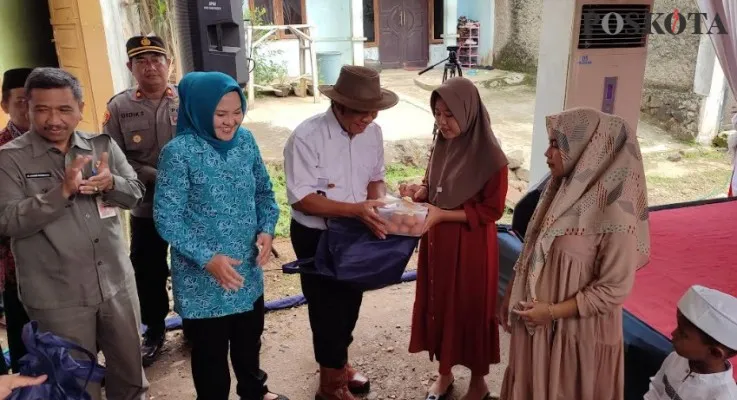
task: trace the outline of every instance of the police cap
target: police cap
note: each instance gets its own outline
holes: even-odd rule
[[[145,53],[156,53],[168,56],[164,42],[160,37],[154,36],[136,36],[129,39],[126,44],[127,55],[129,59]]]

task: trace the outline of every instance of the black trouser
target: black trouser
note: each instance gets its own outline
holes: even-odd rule
[[[169,299],[166,285],[169,273],[167,258],[168,245],[159,235],[156,229],[152,218],[130,217],[131,232],[131,247],[130,258],[134,268],[140,306],[142,323],[147,326],[147,336],[156,337],[165,334],[165,319],[169,311]]]
[[[230,346],[230,358],[237,381],[237,394],[243,400],[261,400],[268,390],[265,384],[267,379],[266,373],[260,369],[261,336],[264,328],[264,300],[262,296],[254,304],[253,311],[216,318],[198,319],[187,319],[184,328],[191,345],[191,360],[192,374],[198,400],[228,400],[230,390],[230,371],[228,365],[228,354]]]
[[[337,369],[343,368],[348,360],[348,349],[353,339],[352,334],[359,316],[360,307],[362,302],[363,292],[346,283],[330,279],[317,275],[301,274],[301,281],[303,293],[307,301],[309,318],[313,335],[313,344],[316,361],[323,367]],[[290,233],[292,245],[298,259],[309,258],[315,255],[319,239],[322,231],[306,227],[292,219],[290,229]]]
[[[6,276],[5,289],[3,295],[5,314],[6,318],[8,345],[10,353],[11,367],[14,373],[19,372],[19,361],[27,352],[22,339],[22,332],[24,325],[29,322],[29,318],[18,296],[18,287],[16,281],[9,281]]]

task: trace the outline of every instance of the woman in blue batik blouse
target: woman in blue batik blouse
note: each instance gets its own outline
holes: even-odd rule
[[[186,322],[185,333],[192,345],[191,364],[194,383],[199,399],[225,400],[229,398],[230,380],[228,350],[237,381],[237,394],[244,400],[287,400],[284,396],[270,393],[266,385],[266,374],[260,369],[259,354],[264,323],[263,276],[261,266],[267,262],[279,213],[268,174],[253,136],[241,126],[247,102],[234,79],[219,72],[194,72],[185,76],[179,85],[180,104],[176,137],[165,146],[160,157],[154,204],[154,218],[159,233],[172,247],[171,264],[175,309]]]

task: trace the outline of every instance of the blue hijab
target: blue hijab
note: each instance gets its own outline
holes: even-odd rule
[[[216,138],[213,122],[214,114],[217,106],[223,96],[233,91],[237,92],[241,98],[242,110],[245,114],[247,104],[245,96],[235,80],[228,75],[218,72],[192,72],[185,75],[178,85],[180,101],[176,133],[180,135],[193,134],[199,136],[215,149],[219,154],[224,155],[237,144],[239,136],[243,133],[244,129],[240,126],[230,141],[224,141]]]

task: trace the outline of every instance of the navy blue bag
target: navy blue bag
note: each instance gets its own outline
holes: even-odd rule
[[[327,220],[327,229],[321,235],[315,257],[296,261],[282,266],[283,273],[316,274],[349,283],[362,290],[374,290],[401,282],[402,275],[420,239],[416,237],[389,235],[383,240],[378,238],[359,220],[348,218],[335,218]]]
[[[97,356],[78,345],[47,332],[39,333],[37,321],[31,321],[23,327],[23,341],[28,352],[20,361],[20,375],[33,376],[47,375],[47,380],[41,385],[18,388],[13,391],[7,400],[91,400],[90,396],[85,389],[90,382],[98,383],[102,381],[106,370],[96,362]],[[70,351],[77,351],[86,355],[90,359],[77,361],[70,355]],[[79,384],[81,379],[85,385]]]

